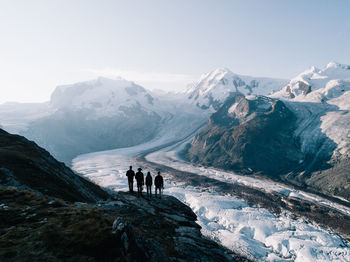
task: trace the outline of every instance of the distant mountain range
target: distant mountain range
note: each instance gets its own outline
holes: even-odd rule
[[[350,66],[332,62],[322,69],[312,67],[291,80],[264,78],[238,75],[223,67],[204,75],[196,82],[191,84],[183,92],[163,94],[156,94],[132,82],[121,79],[114,80],[103,78],[56,88],[49,102],[41,104],[0,104],[0,125],[6,130],[24,135],[40,144],[59,159],[68,162],[77,155],[84,153],[131,146],[157,140],[168,142],[190,135],[207,121],[207,125],[195,135],[186,152],[189,162],[235,170],[239,172],[261,174],[328,194],[350,199],[349,175],[350,163]]]

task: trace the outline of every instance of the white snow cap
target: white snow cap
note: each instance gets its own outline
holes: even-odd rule
[[[190,84],[184,92],[192,102],[205,109],[210,108],[217,109],[228,97],[231,93],[238,92],[245,95],[266,95],[278,90],[279,90],[288,83],[288,80],[268,78],[245,76],[236,74],[226,68],[219,68],[204,75],[203,74],[197,82]]]
[[[346,91],[350,90],[350,66],[331,61],[323,69],[319,69],[314,66],[295,77],[281,90],[271,95],[273,97],[287,100],[292,99],[297,101],[320,102],[340,96]]]
[[[100,77],[94,80],[76,83],[71,85],[58,86],[52,94],[50,103],[57,108],[63,108],[67,107],[74,108],[87,108],[97,110],[103,110],[110,113],[117,110],[121,105],[130,106],[138,104],[145,108],[149,108],[153,107],[153,98],[147,91],[147,90],[131,81],[126,80],[121,78],[111,79],[103,77]]]

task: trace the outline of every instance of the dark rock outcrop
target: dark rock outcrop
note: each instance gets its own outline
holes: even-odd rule
[[[118,217],[114,222],[114,231],[121,232],[117,234],[124,234],[125,242],[125,247],[133,246],[142,252],[146,258],[144,261],[249,261],[233,253],[212,241],[203,237],[200,231],[200,226],[195,222],[197,218],[191,209],[172,196],[165,196],[160,200],[156,198],[138,198],[134,195],[127,193],[119,193],[113,196],[114,201],[105,206],[112,213],[116,212]],[[135,245],[129,245],[139,236],[143,236],[137,240]]]
[[[0,129],[0,182],[2,185],[15,186],[20,188],[33,190],[49,196],[60,198],[69,201],[93,202],[109,197],[106,192],[96,185],[77,175],[63,163],[56,160],[45,150],[33,142],[21,136],[10,134]]]
[[[88,204],[74,204],[26,190],[22,190],[12,187],[0,186],[0,261],[6,262],[15,261],[125,261],[135,262],[198,261],[250,261],[231,252],[214,242],[203,237],[200,232],[200,227],[195,223],[196,217],[190,209],[175,198],[166,196],[161,200],[154,200],[140,199],[127,193],[116,193],[110,201],[101,201],[98,205]]]
[[[327,169],[312,172],[306,179],[305,183],[310,187],[313,191],[320,192],[327,195],[340,197],[345,199],[349,201],[350,199],[350,158],[340,159],[338,162],[331,162],[331,167]]]
[[[298,141],[293,138],[295,119],[294,115],[281,101],[259,96],[252,100],[248,100],[244,96],[237,94],[227,100],[221,108],[211,116],[206,127],[199,132],[195,137],[187,150],[187,156],[191,162],[233,170],[238,170],[241,172],[261,172],[273,177],[279,174],[288,172],[295,169],[298,165],[303,156],[299,149]]]

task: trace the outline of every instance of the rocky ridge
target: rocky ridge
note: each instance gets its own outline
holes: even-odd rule
[[[195,136],[187,153],[187,157],[191,162],[249,173],[261,172],[266,175],[275,176],[279,174],[288,172],[296,168],[302,160],[303,156],[299,149],[297,140],[290,139],[292,136],[295,123],[295,117],[289,109],[280,101],[261,96],[254,97],[253,99],[248,99],[240,94],[238,94],[227,100],[221,108],[210,117],[206,127]]]

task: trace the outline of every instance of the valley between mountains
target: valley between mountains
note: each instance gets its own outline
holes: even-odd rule
[[[312,67],[290,80],[244,76],[236,74],[225,68],[220,68],[203,75],[180,93],[163,93],[150,91],[130,81],[122,79],[109,79],[101,77],[94,80],[57,87],[47,104],[25,104],[9,103],[0,105],[0,125],[5,130],[25,136],[50,152],[53,156],[71,166],[73,170],[99,185],[112,191],[128,191],[125,172],[130,165],[152,172],[161,171],[166,181],[165,193],[175,197],[190,207],[197,217],[203,235],[223,246],[226,251],[257,261],[350,261],[350,66],[331,62],[321,69]],[[124,202],[133,202],[125,195],[119,195]],[[196,240],[184,239],[195,248]]]

